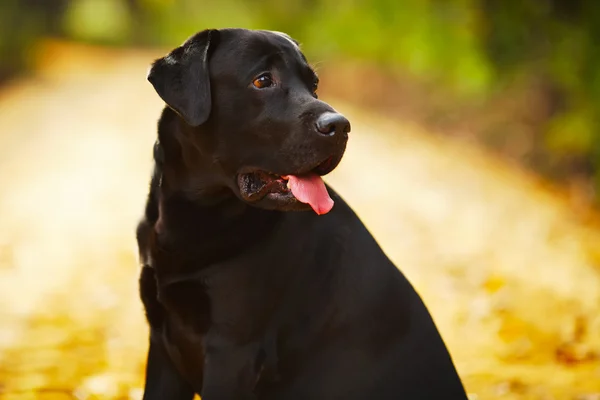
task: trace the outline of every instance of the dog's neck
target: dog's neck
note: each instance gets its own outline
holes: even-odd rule
[[[185,262],[186,267],[162,272],[172,276],[191,274],[202,268],[234,256],[268,236],[281,218],[281,212],[260,209],[248,205],[232,193],[230,189],[217,185],[211,186],[210,178],[206,180],[209,184],[204,186],[198,184],[203,177],[190,177],[185,168],[185,163],[182,159],[180,146],[175,140],[172,129],[166,133],[163,125],[159,130],[159,137],[154,147],[155,166],[146,211],[146,218],[156,234],[157,244],[164,250],[179,253],[188,260],[193,259],[192,263]],[[193,265],[193,271],[188,269]]]
[[[207,267],[219,264],[240,254],[266,239],[271,235],[281,218],[281,213],[273,211],[263,210],[246,205],[233,196],[212,205],[200,204],[178,194],[172,194],[167,197],[160,194],[158,200],[158,218],[154,227],[155,249],[166,255],[172,260],[181,260],[174,263],[157,263],[157,277],[165,284],[172,282],[193,279]]]
[[[190,237],[204,241],[208,241],[219,233],[235,229],[237,225],[247,225],[248,221],[256,219],[255,227],[260,230],[262,224],[258,222],[272,220],[281,213],[274,211],[263,210],[251,206],[242,201],[227,188],[219,187],[206,187],[192,190],[188,189],[189,185],[174,174],[169,174],[169,166],[161,163],[157,160],[151,186],[151,192],[150,197],[154,198],[155,216],[155,228],[159,233],[167,232],[171,235]]]
[[[189,127],[171,108],[165,107],[161,116],[158,128],[158,137],[154,147],[154,159],[161,176],[161,193],[166,197],[173,195],[186,197],[198,204],[212,206],[234,195],[219,179],[222,175],[220,170],[211,158],[202,153],[196,142],[199,137],[206,136],[197,128]]]
[[[154,191],[159,205],[159,222],[166,218],[173,218],[171,214],[178,215],[178,210],[172,204],[185,208],[189,215],[208,213],[212,219],[216,216],[228,224],[244,213],[250,211],[248,206],[234,195],[231,190],[215,179],[216,174],[212,161],[203,158],[197,149],[189,149],[195,145],[188,140],[194,133],[184,132],[189,129],[171,109],[165,107],[158,131],[158,137],[154,145],[153,154],[155,165],[150,191]]]

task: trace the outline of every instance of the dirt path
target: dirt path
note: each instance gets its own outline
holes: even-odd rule
[[[123,52],[52,45],[40,54],[40,73],[0,93],[0,371],[0,399],[139,399],[147,332],[136,289],[137,265],[133,231],[143,205],[150,168],[150,152],[155,133],[155,122],[162,105],[145,80],[147,64],[161,53]],[[473,399],[600,399],[600,232],[577,222],[562,200],[541,188],[531,179],[469,148],[429,137],[412,126],[374,117],[330,99],[353,120],[353,131],[346,158],[328,180],[352,204],[386,250],[424,296],[451,350]]]

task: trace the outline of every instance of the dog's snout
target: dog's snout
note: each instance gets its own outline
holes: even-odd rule
[[[316,123],[317,131],[323,135],[327,136],[340,135],[347,135],[351,128],[350,123],[343,115],[335,112],[325,112],[317,119]]]

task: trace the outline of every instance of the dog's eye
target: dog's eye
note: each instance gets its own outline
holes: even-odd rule
[[[318,84],[319,84],[318,80],[317,80],[313,82],[312,88],[313,96],[316,98],[318,98],[317,89],[318,91]]]
[[[252,82],[255,87],[259,89],[261,89],[269,87],[273,85],[273,81],[271,75],[269,74],[263,74],[257,78]]]

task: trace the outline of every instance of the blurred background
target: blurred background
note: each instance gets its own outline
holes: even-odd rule
[[[327,179],[351,204],[392,259],[422,294],[448,345],[472,399],[600,400],[600,46],[600,2],[580,0],[352,0],[1,0],[0,11],[0,399],[140,399],[148,334],[137,292],[138,266],[134,230],[143,208],[151,167],[151,149],[156,133],[156,122],[163,104],[145,79],[148,64],[205,27],[243,27],[285,31],[298,40],[321,76],[320,96],[351,119],[353,129],[345,160]]]

